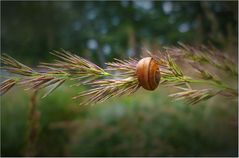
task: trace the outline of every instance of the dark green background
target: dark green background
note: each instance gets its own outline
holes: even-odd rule
[[[1,32],[2,51],[22,60],[23,62],[36,65],[39,60],[48,60],[50,56],[48,52],[54,50],[65,49],[89,58],[102,65],[104,61],[110,60],[115,57],[139,56],[142,47],[155,48],[170,45],[175,45],[179,42],[195,45],[201,45],[202,43],[207,45],[211,43],[219,48],[225,48],[237,45],[237,1],[225,2],[196,2],[180,2],[160,1],[156,2],[150,1],[122,1],[108,2],[104,1],[96,2],[49,2],[1,2],[2,25]],[[89,49],[89,44],[92,40],[96,42],[98,46],[96,49]]]

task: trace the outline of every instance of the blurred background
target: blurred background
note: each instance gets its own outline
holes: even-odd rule
[[[212,45],[233,57],[237,56],[238,32],[238,1],[201,2],[197,1],[190,2],[172,1],[139,1],[116,1],[112,2],[104,1],[95,2],[91,1],[39,2],[1,2],[1,53],[6,53],[29,66],[34,67],[41,61],[51,62],[53,58],[49,51],[64,49],[79,55],[103,67],[105,62],[109,62],[116,58],[140,57],[142,46],[152,50],[159,50],[166,46],[177,46],[177,42],[198,46],[203,45]],[[169,90],[162,87],[152,93],[141,90],[132,96],[116,98],[94,106],[84,111],[79,108],[77,101],[72,101],[71,97],[85,88],[70,88],[66,83],[45,99],[38,98],[38,110],[40,114],[40,123],[38,137],[34,153],[38,156],[234,156],[238,155],[238,128],[237,123],[238,113],[237,101],[218,97],[212,99],[193,106],[188,105],[183,102],[173,102],[167,97]],[[29,100],[31,92],[24,91],[22,87],[16,87],[1,98],[1,156],[24,156],[26,147],[28,124]]]

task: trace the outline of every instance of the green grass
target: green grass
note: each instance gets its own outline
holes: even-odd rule
[[[70,88],[63,86],[44,99],[38,99],[38,109],[41,114],[40,124],[41,126],[37,146],[37,156],[237,156],[237,101],[226,100],[226,98],[216,97],[208,101],[195,105],[187,105],[182,102],[172,102],[167,96],[169,92],[160,87],[157,91],[151,92],[143,90],[138,91],[135,95],[112,99],[103,103],[95,105],[83,112],[78,105],[79,101],[72,101],[71,97],[82,90],[81,88]],[[20,89],[15,88],[1,98],[1,120],[2,156],[23,156],[26,142],[27,119],[29,100],[29,94]]]

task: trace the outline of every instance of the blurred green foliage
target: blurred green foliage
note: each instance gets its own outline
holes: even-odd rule
[[[48,52],[54,50],[58,50],[61,48],[77,53],[84,57],[88,58],[101,65],[106,61],[108,61],[115,57],[121,58],[131,56],[139,56],[141,51],[141,47],[155,48],[155,49],[168,45],[175,45],[178,41],[196,45],[212,43],[220,48],[225,48],[237,45],[237,11],[238,1],[202,2],[188,2],[156,1],[116,1],[112,2],[102,1],[95,2],[89,1],[84,1],[50,2],[46,1],[38,2],[9,2],[3,1],[1,4],[2,26],[1,31],[2,51],[9,54],[26,63],[35,65],[40,61],[50,60],[51,56]]]
[[[237,101],[222,101],[224,98],[215,98],[209,101],[193,106],[186,105],[182,102],[172,102],[167,96],[167,91],[161,87],[155,92],[147,92],[146,96],[143,89],[131,97],[125,97],[114,99],[85,110],[81,110],[77,103],[71,100],[72,95],[81,90],[62,86],[54,93],[47,98],[42,100],[38,99],[38,109],[41,113],[41,118],[40,122],[41,126],[37,146],[37,155],[40,156],[237,156]],[[27,119],[28,104],[29,94],[19,89],[15,89],[2,98],[2,107],[1,114],[2,126],[1,131],[2,137],[2,156],[20,156],[24,154],[24,145],[26,141]]]
[[[236,52],[237,41],[238,1],[200,2],[160,1],[119,1],[111,2],[103,1],[93,2],[89,1],[41,2],[11,2],[1,1],[1,52],[9,54],[24,63],[35,66],[41,61],[49,61],[53,59],[47,52],[63,48],[93,61],[100,65],[114,57],[123,58],[130,56],[140,57],[140,49],[144,46],[154,50],[164,46],[173,45],[179,41],[189,44],[198,45],[211,43],[224,50]],[[40,131],[37,143],[37,156],[234,156],[238,155],[237,115],[237,101],[223,98],[216,97],[208,101],[192,106],[187,105],[182,102],[173,102],[166,96],[169,92],[161,87],[156,91],[146,93],[143,89],[132,96],[112,99],[104,103],[95,106],[84,111],[78,106],[79,101],[74,101],[70,99],[83,88],[70,88],[67,84],[60,87],[53,93],[45,99],[38,98],[38,109],[41,115],[40,120]],[[25,153],[28,119],[30,91],[22,91],[22,87],[16,87],[1,98],[1,156],[23,156]]]

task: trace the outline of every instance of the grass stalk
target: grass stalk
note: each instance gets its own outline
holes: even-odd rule
[[[49,91],[44,94],[43,98],[47,96],[66,81],[70,80],[76,82],[72,86],[87,85],[90,89],[80,93],[73,98],[87,97],[83,104],[92,104],[104,101],[112,97],[127,94],[131,94],[137,91],[140,86],[136,74],[136,66],[139,60],[130,58],[126,60],[114,59],[114,62],[106,63],[107,68],[103,69],[91,62],[83,58],[62,49],[61,51],[55,51],[51,54],[58,58],[52,63],[42,63],[37,67],[44,68],[44,72],[40,72],[36,71],[5,54],[3,56],[1,60],[3,64],[2,69],[14,74],[20,75],[20,77],[9,77],[5,76],[6,80],[1,83],[1,94],[5,93],[15,85],[22,85],[35,91],[42,89],[49,86],[53,86]],[[161,86],[175,87],[181,91],[171,95],[176,99],[184,99],[191,103],[196,103],[202,100],[208,99],[216,95],[233,96],[238,97],[237,88],[231,87],[224,81],[204,67],[208,65],[219,71],[228,76],[234,76],[238,74],[237,71],[236,64],[222,53],[217,53],[218,51],[214,49],[213,51],[206,48],[200,49],[184,45],[185,44],[180,43],[180,47],[174,47],[168,48],[158,54],[151,54],[147,49],[147,54],[158,61],[161,75]],[[179,59],[190,66],[186,69],[191,69],[193,73],[199,74],[197,79],[189,75],[185,76],[182,68],[175,61]],[[193,84],[202,84],[209,87],[202,89],[193,89]]]
[[[38,91],[36,90],[37,91],[33,91],[32,96],[31,94],[29,109],[28,119],[27,138],[26,147],[25,156],[36,156],[37,152],[37,142],[39,131],[40,124],[39,122],[40,118],[40,114],[38,110],[37,109],[37,95]]]

